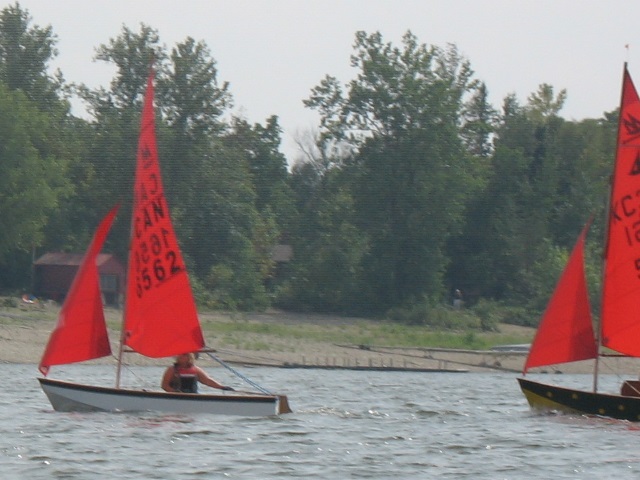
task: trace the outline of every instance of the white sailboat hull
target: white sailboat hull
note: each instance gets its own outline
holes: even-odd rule
[[[170,393],[91,386],[44,378],[38,378],[42,388],[55,411],[67,412],[90,411],[126,412],[153,411],[190,414],[197,413],[248,416],[268,416],[282,413],[280,403],[282,399],[277,395],[269,395],[229,392],[213,394]]]

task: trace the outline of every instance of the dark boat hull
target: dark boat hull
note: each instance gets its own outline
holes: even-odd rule
[[[637,422],[640,421],[640,397],[598,393],[560,387],[536,382],[522,378],[517,378],[520,386],[531,407],[538,410],[556,411],[606,417]]]

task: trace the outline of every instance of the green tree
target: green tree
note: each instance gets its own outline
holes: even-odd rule
[[[464,107],[463,115],[464,121],[461,130],[461,134],[468,152],[476,157],[485,158],[489,157],[492,151],[492,142],[491,135],[494,133],[498,119],[497,113],[490,104],[488,97],[488,89],[484,83],[479,83],[477,89]]]
[[[109,40],[108,44],[102,44],[96,50],[95,59],[114,64],[116,68],[116,73],[111,83],[109,92],[101,88],[91,95],[85,87],[84,91],[88,93],[87,99],[96,111],[102,108],[116,108],[133,116],[135,112],[141,111],[147,79],[152,65],[157,72],[158,83],[162,80],[164,62],[166,58],[166,52],[159,42],[158,31],[142,23],[138,32],[133,31],[124,25],[119,35]]]
[[[615,130],[611,123],[594,121],[568,122],[558,116],[567,93],[562,91],[556,96],[549,85],[543,84],[528,100],[526,106],[520,106],[513,95],[505,99],[501,124],[496,133],[495,150],[491,158],[490,176],[486,187],[472,204],[460,242],[464,265],[458,265],[459,275],[467,279],[470,288],[479,294],[538,309],[544,304],[553,285],[546,277],[542,283],[540,273],[546,269],[555,271],[559,256],[557,251],[568,252],[589,215],[602,210],[602,201],[605,196],[605,172]],[[593,229],[602,231],[597,221]]]
[[[453,45],[443,49],[419,44],[415,36],[409,32],[403,37],[401,49],[385,42],[379,33],[358,32],[351,64],[360,71],[345,89],[332,77],[327,77],[313,91],[305,105],[320,111],[323,136],[352,143],[358,151],[349,168],[344,170],[349,177],[356,212],[354,223],[369,240],[369,248],[362,264],[368,282],[361,285],[364,294],[361,303],[371,305],[375,311],[383,311],[391,307],[441,297],[443,275],[448,263],[445,251],[447,239],[462,221],[468,189],[472,183],[470,159],[461,140],[461,127],[468,99],[479,87],[468,62],[461,57]]]
[[[83,91],[97,117],[93,156],[97,174],[108,178],[95,194],[105,199],[118,195],[129,200],[139,125],[139,113],[149,70],[149,60],[153,58],[156,72],[156,126],[160,161],[162,166],[164,184],[177,233],[191,272],[200,279],[198,284],[217,298],[216,305],[237,308],[265,306],[266,298],[262,275],[265,267],[263,242],[269,242],[271,219],[268,214],[259,216],[255,203],[256,195],[244,146],[231,142],[230,128],[222,117],[233,102],[226,82],[219,84],[215,62],[205,44],[189,38],[174,47],[169,56],[160,45],[157,31],[142,24],[138,33],[123,27],[119,36],[98,49],[97,59],[116,64],[117,72],[109,90]],[[115,227],[116,235],[121,239],[121,251],[125,251],[129,219],[125,217]],[[222,275],[216,281],[215,274]]]
[[[20,7],[19,3],[4,8],[0,12],[0,82],[4,83],[10,90],[21,90],[35,105],[44,110],[59,110],[63,84],[62,75],[58,72],[54,78],[48,74],[48,64],[58,53],[56,47],[57,38],[53,33],[51,25],[44,28],[31,25],[32,19],[28,12]]]
[[[255,194],[246,163],[241,152],[222,143],[218,142],[208,155],[202,157],[207,166],[194,178],[191,188],[198,193],[200,202],[187,212],[180,212],[183,217],[185,250],[190,257],[193,271],[203,280],[203,286],[214,298],[216,307],[247,309],[267,307],[268,301],[262,275],[262,260],[255,246],[262,232],[260,216],[255,206]]]
[[[299,214],[293,227],[291,237],[294,249],[294,258],[278,300],[281,305],[295,309],[344,313],[371,313],[370,306],[362,303],[361,287],[365,281],[362,263],[368,248],[368,241],[365,234],[354,225],[354,201],[344,175],[338,169],[325,169],[326,158],[297,163],[292,170],[292,185],[296,195]]]
[[[243,152],[247,162],[256,194],[256,207],[259,212],[271,211],[276,217],[281,229],[286,229],[287,224],[293,214],[292,207],[292,192],[288,182],[289,178],[286,158],[279,150],[281,143],[281,128],[278,123],[278,118],[274,116],[267,119],[264,126],[258,123],[252,126],[242,119],[234,119],[229,133],[226,137],[226,142]]]
[[[204,42],[197,42],[192,38],[188,37],[185,41],[177,44],[172,50],[170,57],[170,68],[166,78],[161,78],[158,83],[159,95],[159,101],[168,123],[180,134],[193,140],[198,140],[207,135],[216,135],[222,133],[227,127],[221,118],[232,104],[228,81],[218,84],[218,73],[215,60],[211,57],[211,52]]]
[[[74,192],[67,176],[68,167],[77,161],[75,140],[72,136],[73,119],[69,115],[66,89],[60,72],[51,77],[47,71],[49,63],[57,53],[55,46],[56,38],[50,27],[43,28],[31,25],[31,16],[17,3],[0,10],[0,85],[2,98],[0,144],[0,167],[2,177],[0,191],[0,222],[3,226],[0,243],[0,261],[3,265],[1,282],[5,285],[19,284],[28,288],[31,257],[38,247],[47,245],[46,233],[52,217],[60,217],[60,204]]]
[[[250,125],[243,119],[235,118],[224,140],[228,148],[239,151],[247,167],[250,181],[255,195],[254,207],[257,213],[257,220],[253,229],[252,242],[260,266],[259,270],[261,279],[273,296],[276,285],[276,264],[271,257],[275,245],[288,241],[290,228],[295,215],[293,193],[290,187],[286,158],[279,150],[281,142],[281,130],[276,116],[269,117],[264,126],[258,123]]]
[[[212,139],[223,134],[228,127],[222,117],[233,103],[226,81],[219,85],[216,64],[204,42],[197,42],[189,37],[183,42],[177,44],[172,50],[166,70],[166,77],[161,77],[158,82],[158,105],[170,129],[170,133],[164,142],[166,154],[163,163],[165,176],[171,179],[167,186],[167,193],[173,205],[180,209],[189,209],[198,204],[199,192],[192,190],[190,183],[206,165],[203,153],[210,149]]]
[[[68,194],[69,189],[65,176],[67,160],[53,155],[50,142],[56,142],[57,126],[46,113],[40,112],[30,100],[20,91],[11,91],[0,83],[0,193],[0,209],[3,227],[0,232],[0,259],[5,259],[15,251],[29,251],[43,242],[44,238],[43,233],[49,214],[57,208],[61,196]]]
[[[555,96],[553,86],[547,84],[541,84],[536,92],[532,93],[528,98],[528,112],[532,119],[539,122],[553,117],[557,117],[560,111],[563,107],[567,97],[567,92],[563,89]]]
[[[120,201],[123,206],[113,227],[111,237],[114,250],[123,260],[127,258],[132,190],[141,111],[149,72],[153,60],[159,79],[165,75],[163,64],[166,54],[160,45],[157,31],[141,23],[139,31],[135,32],[124,26],[119,35],[96,49],[96,60],[114,64],[116,72],[108,90],[102,87],[92,90],[83,85],[78,87],[78,92],[88,105],[88,111],[93,115],[91,139],[86,158],[92,169],[91,187],[87,192],[86,200],[97,213]],[[161,132],[164,128],[161,116],[157,120],[157,129]],[[158,138],[165,137],[159,132]]]

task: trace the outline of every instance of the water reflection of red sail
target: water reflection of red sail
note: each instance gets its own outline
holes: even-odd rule
[[[251,382],[260,392],[222,392],[215,394],[171,393],[156,391],[125,389],[119,387],[120,368],[124,347],[147,357],[159,358],[201,350],[205,344],[186,268],[177,242],[164,192],[158,159],[155,133],[153,73],[147,84],[138,148],[126,293],[116,387],[93,386],[45,378],[38,378],[55,411],[142,411],[149,410],[186,413],[211,413],[249,416],[274,415],[290,412],[286,396],[273,394]],[[111,355],[100,292],[96,258],[101,249],[117,211],[117,206],[102,221],[79,269],[67,298],[60,312],[57,326],[53,331],[39,367],[45,377],[49,372],[50,366],[78,362]]]

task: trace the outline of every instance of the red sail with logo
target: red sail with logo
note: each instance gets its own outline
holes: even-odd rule
[[[530,351],[522,373],[526,373],[529,368],[596,358],[598,353],[593,330],[592,319],[584,268],[584,250],[585,238],[590,224],[586,224],[579,237],[538,328],[536,336],[531,346]]]
[[[592,390],[576,389],[523,378],[517,380],[530,406],[539,410],[550,410],[640,422],[640,382],[633,380],[623,381],[618,393],[598,391],[598,374],[601,369],[600,365],[608,355],[602,355],[598,344],[628,356],[640,357],[640,231],[640,100],[625,63],[624,71],[614,166],[607,216],[602,284],[602,293],[599,342],[594,342],[586,324],[584,329],[577,329],[579,304],[581,285],[571,294],[571,284],[583,277],[577,264],[581,260],[572,255],[568,269],[561,282],[569,292],[559,294],[562,301],[556,302],[555,294],[549,308],[554,311],[555,325],[548,324],[546,314],[531,349],[530,356],[525,369],[550,363],[560,363],[580,358],[574,352],[582,352],[585,359],[595,357]],[[549,340],[561,335],[574,335],[574,339],[556,340],[556,348]],[[580,252],[583,248],[584,232],[577,245]],[[579,336],[585,343],[584,351],[579,349]],[[539,354],[539,344],[545,345],[545,351]],[[548,340],[539,342],[538,335]],[[598,352],[593,350],[595,344]]]
[[[635,87],[625,65],[618,132],[616,158],[611,193],[607,242],[605,254],[605,264],[602,305],[602,345],[629,356],[640,356],[640,310],[638,300],[640,296],[640,101]]]
[[[111,350],[105,320],[99,282],[99,275],[96,261],[118,210],[116,205],[105,217],[101,222],[75,276],[64,303],[59,313],[57,324],[51,335],[39,365],[39,370],[46,376],[51,366],[79,362],[111,355]]]
[[[205,345],[185,265],[176,238],[163,188],[158,158],[155,132],[153,72],[149,76],[144,104],[137,156],[127,286],[127,292],[124,319],[123,343],[139,353],[149,357],[165,357],[199,350]]]

